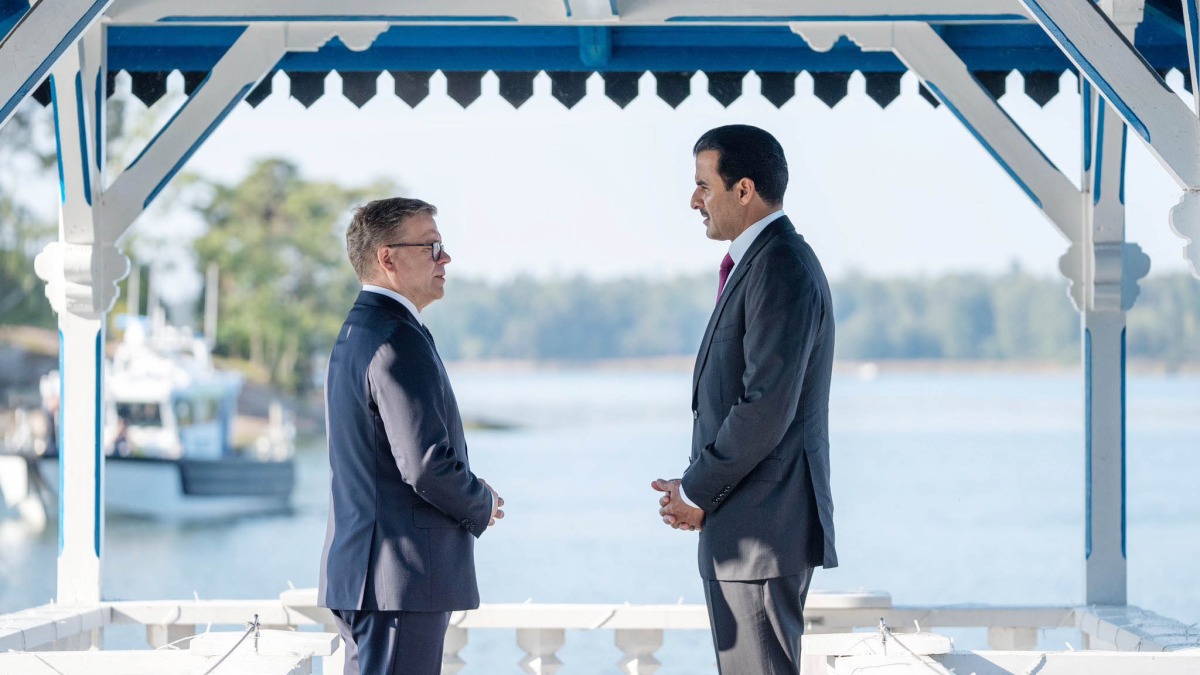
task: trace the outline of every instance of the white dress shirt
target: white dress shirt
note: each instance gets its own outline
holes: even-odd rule
[[[769,224],[785,214],[781,210],[777,210],[751,225],[733,240],[729,246],[728,253],[734,264],[727,278],[731,278],[738,265],[754,241]],[[685,494],[681,483],[679,490],[682,499],[686,504],[694,508],[700,508]]]
[[[400,294],[390,289],[384,287],[368,284],[364,284],[362,290],[365,291],[381,294],[391,298],[399,302],[409,310],[422,326],[423,322],[420,312],[412,301]]]
[[[777,210],[751,225],[730,243],[728,252],[735,265],[730,271],[730,277],[754,241],[769,224],[785,214],[781,210]]]

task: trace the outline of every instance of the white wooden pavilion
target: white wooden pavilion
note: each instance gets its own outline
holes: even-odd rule
[[[796,94],[797,73],[811,73],[814,96],[832,106],[845,96],[851,72],[862,72],[868,96],[885,108],[900,93],[900,76],[911,70],[930,104],[946,106],[1029,197],[1065,242],[1060,266],[1081,319],[1080,345],[1084,369],[1086,526],[1079,557],[1085,568],[1085,608],[1050,609],[1048,614],[981,614],[934,625],[979,625],[996,630],[994,644],[1030,651],[1029,631],[1069,613],[1095,646],[1157,652],[1200,648],[1195,632],[1127,606],[1125,532],[1125,325],[1150,259],[1124,235],[1124,174],[1126,137],[1145,144],[1181,189],[1169,222],[1195,275],[1200,272],[1200,90],[1192,85],[1200,63],[1198,0],[755,0],[303,0],[39,0],[0,0],[0,126],[27,97],[54,107],[61,199],[59,238],[37,256],[36,271],[59,318],[62,372],[62,461],[58,601],[60,608],[78,607],[71,624],[83,632],[138,611],[102,603],[104,457],[100,430],[106,318],[129,267],[120,238],[218,125],[241,102],[254,106],[270,93],[272,76],[282,70],[291,81],[291,94],[307,106],[323,95],[325,75],[336,70],[343,80],[343,94],[359,107],[376,95],[379,73],[391,72],[397,96],[412,106],[428,95],[432,72],[443,71],[449,96],[466,107],[481,94],[480,79],[488,70],[497,74],[501,95],[517,108],[533,94],[533,77],[546,71],[554,97],[569,109],[585,96],[587,77],[599,72],[606,96],[623,107],[638,95],[638,79],[653,72],[659,97],[674,107],[689,96],[694,72],[707,73],[709,95],[726,106],[743,94],[743,76],[753,70],[761,82],[761,95],[779,107]],[[1026,95],[1043,105],[1058,92],[1060,74],[1070,69],[1080,77],[1082,153],[1078,184],[1049,160],[997,102],[1013,69],[1022,73]],[[133,94],[149,105],[166,93],[166,75],[179,70],[189,99],[129,167],[114,177],[106,171],[105,104],[118,71],[130,73]],[[526,639],[529,672],[553,672],[553,634],[581,619],[574,614],[558,623],[482,613],[452,631],[471,625],[504,625],[542,632]],[[906,616],[900,609],[869,605],[834,608],[826,627],[866,626],[870,615]],[[1200,654],[1136,662],[1139,672],[1200,672]],[[653,651],[626,634],[627,672],[653,672]],[[1044,672],[1122,672],[1123,665],[1066,658]],[[295,625],[320,613],[295,598],[276,623]],[[1163,82],[1168,71],[1181,70],[1195,98],[1185,101]],[[614,630],[660,630],[679,625],[661,617]]]

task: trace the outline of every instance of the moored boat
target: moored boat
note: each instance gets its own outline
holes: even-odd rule
[[[105,504],[109,514],[175,520],[206,519],[287,511],[295,480],[293,431],[281,408],[274,404],[265,430],[244,447],[234,445],[234,430],[243,379],[239,373],[215,367],[205,341],[188,330],[166,324],[160,314],[152,321],[142,317],[129,317],[107,373],[103,444],[106,457]],[[59,470],[56,423],[42,423],[35,429],[17,436],[29,440],[9,447],[9,453],[21,455],[50,488],[37,490],[48,513],[56,511]],[[32,421],[56,418],[60,375],[54,370],[42,380],[43,415],[33,413],[23,416]],[[10,505],[25,501],[25,495],[5,494]],[[21,467],[6,461],[0,471],[19,471]]]

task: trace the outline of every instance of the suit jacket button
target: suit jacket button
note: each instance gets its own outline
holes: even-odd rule
[[[698,420],[698,412],[697,410],[693,410],[693,418],[694,420]]]

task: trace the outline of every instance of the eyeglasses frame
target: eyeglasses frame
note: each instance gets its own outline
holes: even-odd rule
[[[385,244],[384,246],[389,248],[400,247],[413,247],[430,248],[432,257],[435,262],[441,259],[442,253],[446,251],[443,242],[438,241],[424,244],[418,243],[403,243]]]

